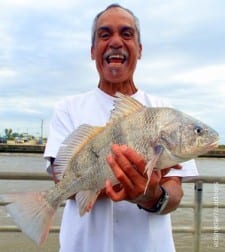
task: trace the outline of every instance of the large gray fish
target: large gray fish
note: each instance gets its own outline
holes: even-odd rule
[[[144,156],[147,162],[146,169],[149,179],[153,168],[160,169],[169,167],[193,158],[210,150],[217,146],[218,140],[218,134],[208,126],[184,113],[171,108],[147,108],[131,97],[125,96],[121,94],[117,94],[118,98],[115,101],[115,107],[111,115],[109,122],[103,127],[95,127],[88,125],[82,125],[69,136],[64,142],[59,150],[55,162],[55,167],[58,178],[60,182],[45,192],[11,193],[1,195],[1,198],[7,203],[7,208],[14,220],[24,233],[32,239],[38,244],[42,244],[47,237],[52,222],[53,216],[60,203],[75,193],[81,216],[93,206],[100,192],[105,187],[105,183],[107,179],[111,180],[112,184],[117,184],[118,182],[106,161],[106,157],[110,152],[111,145],[114,143],[128,145]]]

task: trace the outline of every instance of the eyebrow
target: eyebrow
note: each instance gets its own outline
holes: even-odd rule
[[[102,26],[98,28],[97,31],[97,32],[104,31],[108,31],[113,30],[108,26]]]
[[[104,31],[109,31],[109,32],[113,29],[109,26],[100,26],[97,30],[97,32]],[[120,30],[124,31],[125,30],[129,30],[136,31],[136,28],[131,26],[123,25],[125,26],[122,26],[121,25]]]

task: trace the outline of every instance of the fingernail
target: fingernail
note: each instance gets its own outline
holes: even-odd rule
[[[110,155],[109,154],[106,158],[108,163],[112,163],[113,159],[114,158]]]
[[[121,145],[120,147],[121,151],[126,151],[128,147],[126,146],[128,145]]]
[[[111,148],[113,151],[118,149],[119,145],[118,147],[118,144],[112,144]]]

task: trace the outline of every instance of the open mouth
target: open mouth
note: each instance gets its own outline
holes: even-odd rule
[[[107,62],[107,64],[115,63],[124,64],[128,59],[128,53],[124,50],[109,50],[103,55],[103,59]]]
[[[108,56],[107,55],[106,60],[108,64],[113,63],[119,63],[123,64],[126,60],[127,59],[126,55],[117,54],[113,54]]]

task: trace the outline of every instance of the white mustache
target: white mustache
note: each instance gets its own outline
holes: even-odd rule
[[[106,51],[103,56],[103,59],[107,60],[110,56],[116,55],[120,55],[124,57],[124,59],[127,59],[128,58],[128,54],[127,51],[126,51],[123,49],[111,49],[107,51]]]

